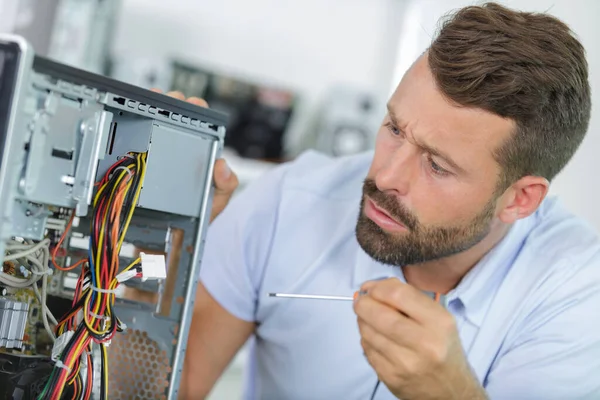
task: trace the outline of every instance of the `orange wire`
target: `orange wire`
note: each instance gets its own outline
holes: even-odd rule
[[[115,197],[115,205],[112,211],[111,219],[115,218],[112,228],[112,237],[118,241],[118,236],[120,224],[120,211],[123,205],[125,198],[126,190],[125,190],[128,180],[125,180],[121,185]],[[116,274],[115,266],[118,266],[119,260],[119,253],[115,251],[112,258],[111,263],[111,271],[112,275]]]
[[[439,303],[441,297],[440,293],[435,293],[435,297],[434,298],[435,302],[438,302]]]
[[[62,245],[65,239],[67,234],[71,227],[76,213],[73,212],[63,233],[59,241],[52,251],[51,257],[51,261],[54,267],[55,268],[62,271],[69,271],[74,269],[80,265],[86,262],[85,258],[80,260],[72,265],[67,267],[63,267],[59,266],[56,262],[56,257],[58,250]]]
[[[73,382],[73,395],[72,400],[76,400],[77,399],[78,387],[76,378]]]

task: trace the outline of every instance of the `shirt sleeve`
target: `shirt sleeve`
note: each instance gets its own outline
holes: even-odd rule
[[[488,376],[486,390],[491,400],[566,400],[593,400],[600,399],[600,279],[598,279],[600,264],[573,278],[576,282],[567,283],[553,294],[551,299],[545,306],[541,306],[531,314],[524,328],[508,351],[501,355]]]
[[[270,249],[276,223],[283,177],[288,166],[287,164],[270,170],[244,188],[241,192],[234,195],[221,214],[212,222],[207,231],[200,270],[200,280],[209,292],[218,303],[236,317],[248,321],[255,321],[258,290]]]

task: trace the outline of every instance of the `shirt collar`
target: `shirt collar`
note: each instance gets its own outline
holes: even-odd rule
[[[464,307],[464,314],[470,322],[479,327],[483,321],[496,292],[520,251],[530,230],[533,228],[532,216],[523,220],[517,221],[502,240],[479,261],[474,268],[469,271],[454,290],[448,293],[446,300],[448,304],[454,301],[460,301]]]
[[[357,255],[354,267],[352,285],[354,291],[359,290],[361,285],[367,281],[378,280],[395,277],[406,283],[401,268],[389,266],[378,262],[373,259],[364,252],[358,243],[356,243]],[[354,240],[356,240],[354,235]]]
[[[527,235],[533,226],[535,214],[527,218],[516,222],[511,228],[507,234],[460,282],[458,286],[447,294],[445,301],[447,305],[454,301],[460,301],[464,307],[465,316],[474,324],[480,326],[495,293],[519,252]],[[357,253],[353,274],[353,289],[357,291],[364,282],[394,277],[406,282],[401,268],[393,267],[377,262],[367,255],[357,243]]]

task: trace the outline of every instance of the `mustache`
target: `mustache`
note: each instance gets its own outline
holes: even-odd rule
[[[418,219],[403,205],[393,196],[385,193],[378,189],[374,180],[369,178],[364,180],[363,187],[363,194],[369,197],[381,208],[388,212],[390,216],[400,222],[410,230],[415,230],[419,227]]]

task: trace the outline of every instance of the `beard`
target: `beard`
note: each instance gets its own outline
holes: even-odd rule
[[[360,205],[360,211],[355,231],[357,240],[362,249],[372,258],[381,263],[394,266],[402,266],[418,264],[451,256],[469,249],[483,240],[490,233],[495,207],[494,203],[495,197],[491,199],[481,211],[468,222],[451,226],[426,226],[420,223],[417,217],[398,201],[396,197],[380,191],[372,179],[366,178],[363,185],[363,194]],[[404,225],[407,229],[406,233],[394,234],[385,231],[364,214],[364,205],[366,196],[373,200],[378,206],[388,212],[390,216]]]

